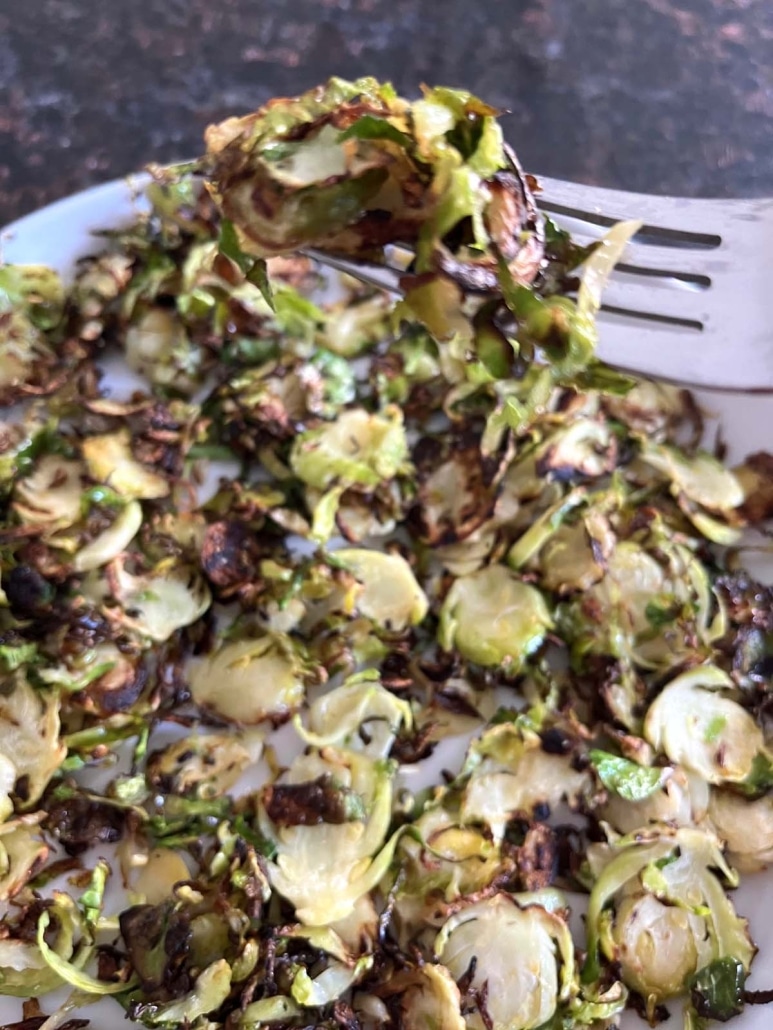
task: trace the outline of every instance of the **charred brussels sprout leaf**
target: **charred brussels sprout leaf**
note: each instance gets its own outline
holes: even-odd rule
[[[343,823],[361,821],[365,818],[366,812],[362,799],[350,789],[336,783],[331,774],[323,774],[315,780],[300,784],[277,784],[267,787],[263,794],[263,802],[267,815],[276,826],[311,826],[327,823],[338,825]]]
[[[252,283],[258,287],[264,299],[269,306],[274,308],[274,301],[273,292],[270,285],[265,261],[246,254],[241,248],[237,233],[232,222],[226,219],[222,220],[218,245],[220,252],[233,261],[244,275],[247,281]]]
[[[346,793],[337,795],[336,810],[347,815],[346,821],[303,823],[285,826],[274,823],[264,800],[262,830],[276,844],[276,856],[268,868],[272,886],[295,906],[298,918],[306,925],[323,925],[350,917],[358,900],[375,887],[390,866],[397,839],[384,840],[390,824],[393,768],[355,753],[325,749],[296,760],[289,772],[292,785],[311,790],[320,777],[332,776]],[[273,789],[284,786],[281,780]]]
[[[173,902],[167,902],[159,906],[139,905],[127,909],[120,915],[120,932],[131,959],[133,967],[141,982],[143,990],[149,993],[155,992],[162,988],[172,997],[188,987],[189,977],[183,965],[190,949],[192,935],[189,916],[176,909]]]
[[[701,969],[693,976],[689,984],[692,1005],[699,1016],[724,1022],[739,1014],[744,1009],[744,990],[746,978],[746,972],[742,964],[735,958],[729,957],[720,959]]]

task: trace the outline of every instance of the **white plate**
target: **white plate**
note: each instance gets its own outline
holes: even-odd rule
[[[47,264],[66,277],[72,272],[76,259],[100,250],[100,240],[92,235],[96,230],[121,227],[133,220],[139,209],[138,200],[147,176],[137,175],[92,188],[53,204],[13,223],[0,235],[0,255],[5,262]],[[736,460],[755,450],[773,450],[773,397],[698,392],[696,396],[706,410],[718,416],[729,451],[729,460]],[[745,878],[734,898],[738,911],[750,919],[753,937],[760,949],[749,983],[750,990],[773,988],[773,871]],[[105,1000],[83,1012],[92,1020],[89,1030],[113,1030],[122,1014],[116,1003]],[[773,1012],[767,1007],[750,1008],[730,1025],[734,1030],[769,1030],[773,1022]],[[20,999],[0,997],[0,1024],[21,1019]],[[673,1017],[662,1026],[663,1030],[676,1030],[682,1025],[679,1005],[672,1005]],[[622,1026],[626,1030],[641,1030],[646,1025],[633,1015],[625,1015]],[[456,756],[465,744],[456,740]],[[54,1008],[43,999],[43,1006],[48,1013]],[[443,756],[443,764],[450,765],[447,751]],[[120,1026],[133,1026],[122,1020]]]

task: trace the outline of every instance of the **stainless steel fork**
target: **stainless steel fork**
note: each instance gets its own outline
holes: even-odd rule
[[[599,238],[617,221],[635,219],[645,223],[630,243],[607,287],[599,320],[599,357],[618,368],[687,385],[746,392],[773,392],[773,198],[750,200],[723,200],[662,197],[593,187],[541,177],[542,192],[537,195],[539,207],[583,244]],[[315,252],[317,260],[381,287],[399,294],[399,271],[390,267],[366,265]]]

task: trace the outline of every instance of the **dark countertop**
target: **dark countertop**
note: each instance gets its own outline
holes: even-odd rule
[[[197,154],[206,123],[254,108],[274,94],[296,93],[334,74],[389,77],[402,92],[415,93],[421,81],[466,87],[510,111],[506,129],[527,168],[544,173],[625,188],[696,195],[773,195],[773,4],[768,0],[134,0],[126,4],[91,0],[0,0],[0,224],[75,190],[131,171],[151,160],[168,160]]]

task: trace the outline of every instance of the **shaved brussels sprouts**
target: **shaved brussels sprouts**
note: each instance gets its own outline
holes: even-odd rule
[[[319,815],[315,821],[281,826],[263,806],[260,813],[262,830],[276,847],[276,857],[269,865],[269,874],[273,888],[294,905],[298,919],[307,926],[325,925],[348,916],[359,899],[377,885],[388,868],[394,853],[397,837],[385,842],[391,816],[393,767],[352,752],[326,748],[295,760],[287,775],[287,782],[300,785],[309,784],[320,776],[329,776],[361,799],[362,815],[343,822],[324,822]]]
[[[426,963],[415,970],[393,979],[390,987],[399,991],[400,1025],[407,1030],[429,1030],[433,1027],[442,1027],[446,1030],[464,1030],[468,1025],[461,1013],[461,994],[453,976],[445,966],[439,963]]]
[[[141,505],[136,501],[130,501],[119,510],[110,526],[88,543],[80,547],[73,557],[73,569],[78,572],[89,572],[106,565],[116,559],[127,549],[142,525],[143,517]]]
[[[578,654],[589,652],[608,654],[644,668],[670,667],[691,653],[705,653],[710,645],[722,632],[722,617],[712,618],[714,601],[707,572],[689,550],[658,528],[644,546],[632,540],[618,541],[606,558],[603,578],[589,588],[585,595],[563,609],[559,615],[563,629]]]
[[[402,921],[411,926],[415,923],[414,903],[418,900],[422,905],[419,916],[426,917],[424,907],[437,890],[448,901],[483,890],[491,884],[502,871],[504,865],[500,847],[493,840],[485,828],[461,825],[457,799],[452,796],[443,796],[430,806],[412,823],[412,833],[403,837],[398,847],[405,884],[397,907]]]
[[[609,423],[599,418],[579,418],[551,436],[538,450],[537,460],[540,471],[565,479],[575,478],[592,479],[610,472],[615,468],[618,455],[617,439]]]
[[[105,609],[109,618],[145,637],[160,642],[168,640],[175,631],[196,621],[210,606],[211,596],[202,576],[177,562],[163,560],[145,574],[133,575],[127,570],[121,557],[112,560],[109,570],[109,583],[111,596],[120,606]]]
[[[696,773],[708,784],[739,783],[750,777],[759,756],[767,756],[763,734],[751,715],[737,702],[721,693],[733,689],[733,680],[717,666],[706,665],[690,670],[668,683],[649,708],[644,725],[644,735],[653,746],[667,755],[669,759]]]
[[[698,775],[678,766],[672,767],[667,766],[652,769],[657,775],[657,787],[644,798],[635,800],[610,790],[607,800],[599,809],[600,816],[621,834],[628,834],[651,823],[661,823],[676,826],[698,826],[704,822],[709,805],[710,786]]]
[[[707,451],[702,412],[689,391],[631,378],[595,360],[596,319],[606,282],[639,224],[623,222],[586,248],[538,210],[539,186],[504,140],[495,109],[462,90],[428,86],[411,102],[375,79],[337,80],[208,129],[205,156],[184,166],[156,168],[131,224],[101,232],[67,285],[44,266],[0,266],[0,403],[10,406],[0,440],[0,993],[30,1000],[12,1026],[63,1025],[96,996],[114,996],[133,1026],[202,1029],[610,1030],[633,1008],[655,1025],[672,999],[685,995],[685,1027],[704,1030],[767,995],[745,989],[756,946],[728,896],[742,871],[764,868],[773,860],[773,754],[770,747],[773,591],[743,569],[747,528],[763,539],[773,510],[773,454],[753,453],[731,470]],[[401,265],[400,298],[316,265],[313,249]],[[589,893],[587,919],[571,913],[559,889]],[[33,1001],[61,987],[71,993],[49,1018]]]
[[[547,539],[539,554],[539,566],[542,573],[542,581],[547,589],[563,594],[579,591],[587,591],[604,577],[605,569],[601,562],[602,556],[594,546],[594,541],[589,534],[585,519],[572,524],[565,523]]]
[[[359,408],[342,412],[335,422],[309,430],[298,437],[293,448],[291,463],[296,474],[308,485],[324,490],[337,481],[349,486],[373,487],[407,469],[407,448],[401,411],[394,406],[377,415],[372,415]]]
[[[295,722],[296,728],[305,741],[318,747],[332,746],[361,752],[372,758],[386,758],[401,727],[411,728],[413,716],[410,704],[396,697],[388,691],[370,674],[364,673],[349,678],[341,687],[332,690],[316,699],[309,708],[307,730],[296,715]]]
[[[299,706],[304,697],[303,667],[291,643],[280,636],[265,635],[257,638],[224,643],[220,648],[192,669],[190,680],[191,692],[195,702],[231,721],[248,725],[258,723],[268,719],[283,719]]]
[[[4,754],[0,753],[0,824],[4,822],[13,812],[13,803],[11,796],[16,780],[16,767],[9,757]]]
[[[528,658],[541,644],[552,622],[545,600],[538,590],[500,564],[491,566],[456,580],[443,603],[440,620],[439,641],[446,650],[456,648],[468,659],[482,665],[501,667],[511,673],[517,672]]]
[[[0,984],[3,994],[25,998],[46,994],[62,986],[64,982],[60,974],[37,946],[30,941],[11,937],[0,941]],[[48,937],[49,951],[66,963],[73,954],[78,926],[75,914],[75,904],[69,897],[60,895],[51,907],[56,915],[55,923],[49,926]]]
[[[80,518],[82,512],[85,470],[81,462],[64,459],[57,455],[43,455],[30,476],[18,480],[15,486],[15,509],[22,520],[29,524],[43,526],[49,533],[70,526]]]
[[[26,825],[24,819],[20,819],[0,825],[0,901],[6,901],[16,895],[44,864],[50,849],[37,833],[34,825]]]
[[[749,800],[729,790],[711,788],[708,804],[708,821],[719,838],[725,842],[728,859],[740,872],[753,872],[767,867],[773,860],[773,797],[769,794],[754,800]]]
[[[220,796],[232,787],[246,768],[260,757],[260,742],[257,748],[249,748],[239,740],[223,734],[212,734],[205,736],[193,735],[175,743],[149,756],[146,775],[152,784],[165,792],[208,799]]]
[[[489,1026],[497,1030],[534,1030],[549,1023],[560,1006],[567,1005],[575,990],[574,950],[568,927],[552,897],[522,896],[499,893],[486,900],[466,905],[448,919],[435,940],[435,952],[457,982],[473,969],[472,983],[480,992],[476,1006],[477,1010],[468,1024],[477,1027]],[[528,961],[513,964],[512,956],[528,956]]]
[[[685,494],[688,499],[711,510],[724,511],[738,507],[744,500],[743,490],[734,473],[704,451],[689,459],[677,449],[647,442],[642,449],[642,458],[669,477],[675,489]]]
[[[47,393],[51,390],[47,380],[58,364],[56,351],[46,331],[55,330],[63,313],[65,298],[63,285],[58,275],[51,269],[41,265],[3,265],[0,269],[0,400],[4,404],[13,403],[22,398],[28,389],[31,393]]]
[[[184,325],[175,313],[165,308],[153,307],[144,313],[127,328],[124,346],[127,365],[136,372],[146,376],[149,381],[155,385],[168,388],[179,394],[189,395],[196,389],[200,376],[201,354],[192,347]]]
[[[590,789],[589,772],[576,770],[573,766],[571,752],[563,755],[545,752],[538,734],[524,730],[516,724],[504,722],[488,729],[470,747],[463,770],[469,777],[463,789],[460,810],[462,823],[481,822],[489,827],[495,840],[501,840],[508,822],[516,815],[529,815],[539,807],[555,808],[561,801],[576,801]]]
[[[55,694],[36,691],[21,673],[4,681],[0,698],[0,749],[13,765],[15,774],[15,792],[25,807],[31,807],[38,802],[52,775],[59,767],[67,753],[67,747],[60,735],[60,702]]]
[[[168,481],[139,462],[133,457],[131,449],[131,436],[128,429],[123,429],[113,433],[100,436],[89,437],[83,441],[82,450],[89,472],[93,479],[106,484],[123,497],[136,499],[157,499],[167,496],[169,492],[169,485]]]
[[[219,959],[200,972],[192,990],[179,1000],[159,1007],[151,1016],[150,1023],[155,1026],[165,1026],[178,1025],[184,1022],[193,1023],[200,1017],[216,1011],[228,996],[230,990],[232,974],[231,968],[225,959]]]
[[[403,557],[397,554],[387,554],[373,550],[345,548],[335,551],[335,559],[351,571],[362,587],[354,603],[361,614],[370,619],[378,626],[390,631],[400,632],[407,627],[421,622],[428,610],[428,602],[410,567]]]
[[[683,993],[696,971],[725,956],[736,958],[747,971],[755,953],[745,921],[737,916],[715,870],[719,871],[732,886],[738,881],[724,860],[718,840],[707,832],[695,829],[655,827],[636,833],[602,849],[593,859],[597,877],[591,894],[588,912],[589,944],[586,975],[595,976],[599,946],[606,958],[620,966],[623,981],[642,996],[650,1013],[661,1001]]]

